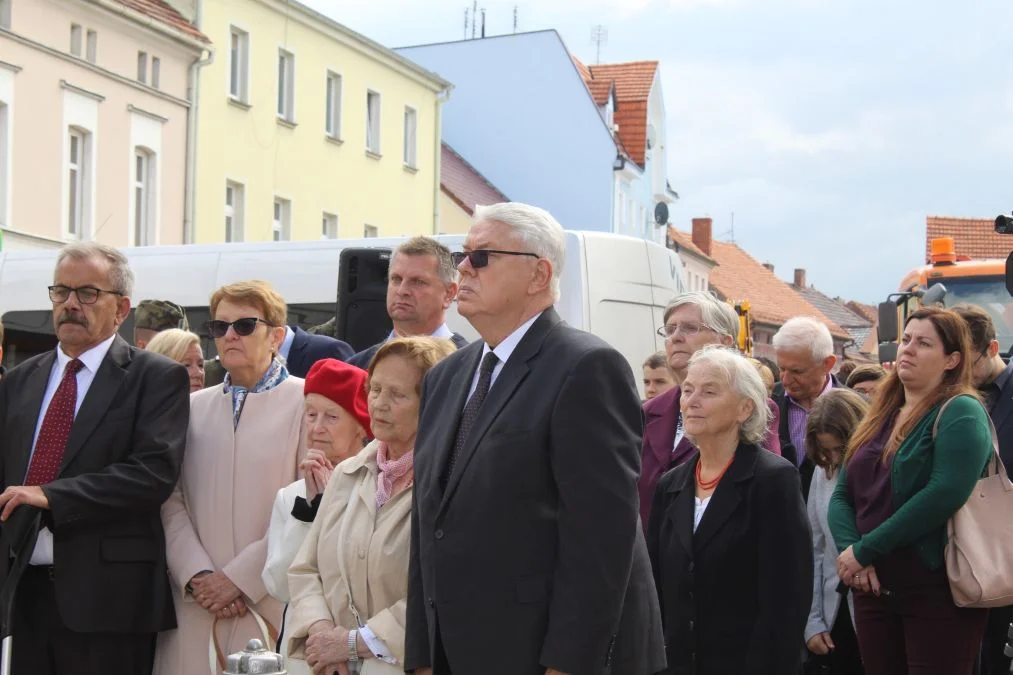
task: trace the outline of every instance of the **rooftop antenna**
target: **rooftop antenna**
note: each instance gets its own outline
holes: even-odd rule
[[[607,43],[608,37],[607,29],[603,25],[599,24],[592,27],[591,36],[591,40],[596,46],[596,64],[600,64],[600,54],[602,46]]]
[[[476,19],[478,12],[477,4],[477,0],[474,0],[472,10],[471,38],[475,40],[476,34]]]
[[[486,13],[486,9],[482,7],[481,12],[481,32],[480,34],[481,38],[485,38],[486,33],[485,29]]]
[[[735,235],[734,224],[735,216],[734,212],[731,212],[731,223],[730,230],[723,232],[718,238],[723,239],[727,237],[727,241],[734,244],[735,242]]]
[[[464,34],[463,36],[466,41],[468,36],[469,18],[469,10],[467,6],[464,11]]]
[[[513,33],[517,34],[518,30],[518,7],[516,4],[513,9]]]

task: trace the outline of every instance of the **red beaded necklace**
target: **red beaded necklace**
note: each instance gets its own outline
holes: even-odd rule
[[[716,487],[730,467],[734,459],[734,454],[729,461],[719,474],[713,479],[709,481],[704,481],[702,478],[702,461],[698,459],[695,471],[695,477],[698,487],[704,490],[710,490]]]

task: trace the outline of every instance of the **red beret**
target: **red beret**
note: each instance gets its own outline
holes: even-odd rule
[[[305,378],[304,395],[318,394],[336,403],[355,418],[372,438],[370,417],[368,411],[366,388],[368,373],[360,368],[332,358],[318,360],[311,368]]]

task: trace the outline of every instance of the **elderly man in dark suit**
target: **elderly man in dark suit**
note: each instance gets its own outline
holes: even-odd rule
[[[445,321],[445,313],[456,297],[458,274],[448,248],[431,237],[418,236],[405,241],[394,250],[389,266],[386,308],[394,328],[388,337],[433,336],[452,340],[459,349],[469,344],[464,337],[451,331]],[[347,362],[366,370],[372,357],[383,343],[378,343],[352,356]]]
[[[161,503],[171,494],[180,471],[189,416],[188,383],[186,368],[160,356],[133,348],[115,333],[129,311],[133,277],[124,256],[112,247],[80,242],[61,249],[50,294],[58,348],[22,363],[0,382],[0,473],[4,489],[0,497],[0,548],[11,551],[8,520],[17,506],[28,505],[42,511],[42,527],[29,564],[18,585],[14,616],[13,672],[33,675],[89,673],[145,674],[151,672],[155,633],[176,627],[166,567],[165,539],[160,516]],[[0,581],[7,582],[10,558],[0,555]]]
[[[554,309],[565,250],[564,231],[548,212],[524,204],[508,203],[478,208],[462,252],[453,254],[462,277],[457,307],[483,338],[437,364],[424,381],[415,457],[415,480],[406,628],[405,671],[441,675],[559,675],[653,675],[665,667],[659,607],[638,512],[637,483],[641,426],[640,403],[631,368],[621,355],[598,338],[565,325]]]
[[[953,308],[966,322],[970,330],[974,355],[972,362],[974,384],[980,391],[998,435],[1000,456],[1007,472],[1013,470],[1013,364],[1008,365],[1002,358],[994,322],[988,312],[975,305],[958,305]],[[1010,673],[1011,659],[1003,655],[1010,624],[1013,620],[1013,606],[991,609],[984,640],[981,662],[981,675],[996,675]]]

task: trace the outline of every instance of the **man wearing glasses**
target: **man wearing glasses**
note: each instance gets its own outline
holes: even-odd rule
[[[188,378],[184,366],[128,345],[116,332],[130,311],[133,275],[124,256],[114,248],[92,243],[77,243],[62,248],[49,292],[58,347],[16,366],[0,384],[0,447],[2,486],[0,510],[0,582],[6,582],[12,565],[29,562],[18,584],[13,619],[13,673],[39,675],[70,673],[150,673],[155,633],[176,627],[167,571],[160,507],[173,490],[181,467],[189,416]],[[42,526],[34,548],[14,560],[8,522],[15,508],[24,504],[41,511]]]
[[[564,231],[549,213],[525,204],[507,203],[478,208],[462,252],[452,254],[461,276],[457,308],[482,337],[434,367],[424,380],[415,455],[415,482],[406,623],[406,671],[437,675],[561,675],[652,675],[664,669],[665,661],[657,597],[638,514],[637,483],[641,422],[639,397],[631,369],[622,355],[594,336],[565,325],[554,310],[565,251]]]

